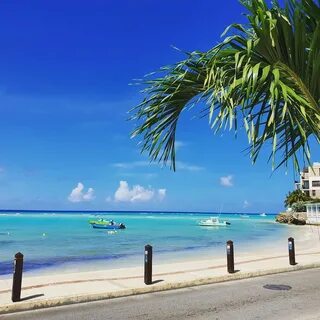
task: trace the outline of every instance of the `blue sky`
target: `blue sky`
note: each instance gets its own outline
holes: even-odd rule
[[[195,117],[193,112],[184,114],[179,124],[177,157],[179,170],[175,173],[156,164],[150,165],[146,156],[141,155],[137,146],[138,140],[129,139],[133,124],[127,121],[127,111],[140,102],[139,88],[128,85],[134,79],[183,58],[180,52],[172,49],[172,45],[185,50],[206,50],[217,43],[225,27],[232,22],[242,22],[244,10],[236,0],[226,0],[218,6],[216,1],[168,0],[67,1],[3,0],[0,5],[0,111],[0,207],[16,209],[51,209],[146,210],[228,211],[275,212],[283,208],[283,197],[292,188],[294,180],[293,171],[282,169],[273,174],[264,156],[253,166],[244,151],[247,145],[246,139],[241,135],[235,140],[231,133],[214,136],[208,125],[208,120]]]

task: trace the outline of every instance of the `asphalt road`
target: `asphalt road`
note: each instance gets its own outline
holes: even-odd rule
[[[182,320],[195,319],[199,320],[230,319],[262,319],[266,320],[287,319],[304,319],[309,320],[320,319],[320,269],[314,269],[237,281],[191,288],[115,299],[48,309],[0,316],[4,320],[90,320],[102,319],[123,320],[129,319],[145,320],[149,319]]]

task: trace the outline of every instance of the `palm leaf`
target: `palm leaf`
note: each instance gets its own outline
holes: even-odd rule
[[[138,124],[132,136],[142,136],[142,152],[146,151],[152,160],[169,162],[175,170],[175,139],[178,121],[182,112],[189,107],[200,106],[200,112],[208,115],[210,125],[215,133],[226,128],[237,130],[240,122],[247,134],[252,162],[256,161],[264,145],[271,143],[270,157],[273,168],[286,164],[291,157],[299,169],[298,151],[302,151],[303,159],[310,161],[311,156],[307,140],[312,136],[320,141],[320,3],[312,0],[288,0],[283,9],[275,0],[270,9],[264,0],[241,0],[242,4],[247,8],[248,25],[234,24],[227,28],[222,42],[207,52],[196,52],[188,53],[186,59],[173,65],[162,68],[157,76],[148,77],[143,81],[145,100],[132,110],[132,118]]]

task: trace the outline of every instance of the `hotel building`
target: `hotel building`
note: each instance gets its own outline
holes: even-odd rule
[[[296,189],[301,189],[304,193],[312,198],[320,198],[320,162],[314,162],[313,165],[306,168],[301,172],[300,173],[300,182],[296,182],[295,185],[296,185]]]

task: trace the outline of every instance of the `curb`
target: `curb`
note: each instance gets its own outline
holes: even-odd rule
[[[37,301],[25,302],[19,302],[15,304],[9,304],[0,306],[0,315],[5,314],[26,311],[47,308],[82,303],[104,300],[137,295],[185,288],[206,285],[225,282],[246,279],[269,275],[312,269],[316,268],[320,268],[320,263],[314,263],[305,265],[274,269],[268,270],[264,270],[246,273],[240,273],[230,274],[223,276],[204,278],[191,281],[187,281],[174,283],[169,283],[162,285],[140,288],[123,290],[116,292],[110,292],[86,295],[77,295]]]

